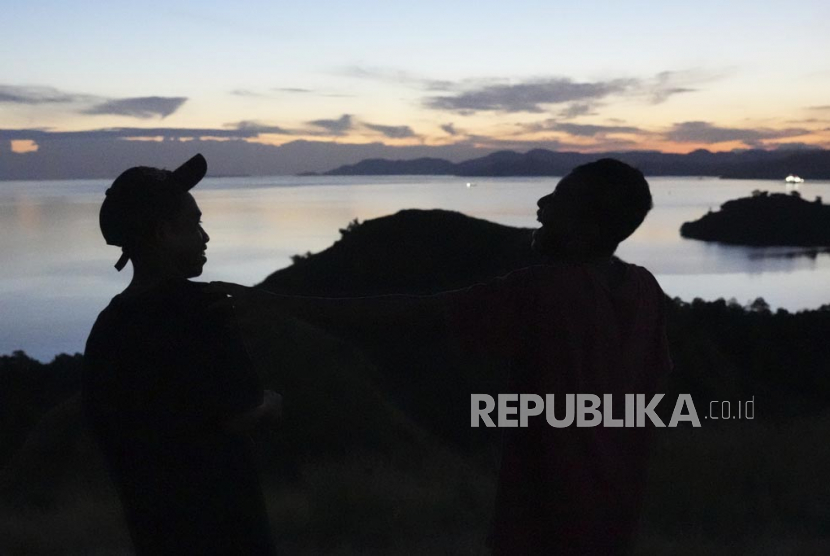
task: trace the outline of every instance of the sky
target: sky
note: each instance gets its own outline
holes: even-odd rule
[[[830,147],[830,33],[826,32],[830,3],[825,0],[755,1],[498,1],[308,1],[164,2],[0,1],[0,173],[27,166],[59,165],[90,152],[109,153],[119,161],[138,143],[196,142],[253,158],[279,152],[272,147],[290,144],[294,154],[304,145],[317,148],[314,166],[325,166],[327,153],[339,152],[328,166],[357,154],[442,154],[455,160],[480,152],[507,148],[522,151],[538,147],[587,152],[651,150],[686,153],[700,148],[713,149]]]

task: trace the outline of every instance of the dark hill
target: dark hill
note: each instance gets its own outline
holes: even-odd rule
[[[688,238],[751,246],[830,246],[830,206],[822,204],[820,196],[812,202],[804,200],[797,194],[769,194],[765,192],[756,192],[753,196],[729,201],[723,204],[720,211],[708,213],[696,221],[684,223],[680,230],[681,235]]]
[[[264,280],[259,286],[274,292],[310,295],[366,295],[390,293],[426,293],[462,287],[541,261],[530,249],[532,230],[509,227],[454,212],[439,210],[403,210],[396,214],[359,223],[355,222],[341,230],[342,238],[327,249],[313,256],[296,258],[293,266],[277,271]]]

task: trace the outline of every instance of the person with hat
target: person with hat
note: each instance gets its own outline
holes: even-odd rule
[[[100,446],[118,492],[135,549],[139,555],[226,554],[267,555],[275,551],[248,431],[279,418],[283,400],[273,391],[264,391],[241,337],[231,304],[221,303],[227,296],[206,291],[207,283],[189,280],[201,275],[209,236],[201,225],[201,211],[190,191],[205,175],[208,167],[203,156],[198,154],[173,171],[137,166],[122,173],[107,191],[100,212],[100,228],[107,244],[121,247],[123,253],[115,266],[120,272],[130,260],[134,269],[132,281],[99,315],[86,342],[82,395],[84,410],[91,431]]]

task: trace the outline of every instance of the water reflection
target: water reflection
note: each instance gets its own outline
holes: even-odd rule
[[[203,279],[255,284],[277,269],[289,265],[293,254],[322,251],[339,238],[338,230],[357,217],[360,221],[394,213],[404,208],[449,209],[512,226],[535,227],[535,200],[553,190],[557,178],[477,179],[475,188],[466,188],[466,180],[452,177],[413,177],[353,178],[316,176],[267,178],[207,178],[194,190],[211,240]],[[104,244],[98,229],[97,212],[109,180],[82,180],[59,182],[0,182],[0,249],[5,263],[0,266],[0,301],[6,318],[0,324],[0,354],[21,348],[44,360],[58,352],[82,350],[86,335],[100,309],[129,282],[130,272],[117,273],[112,267],[120,251]],[[750,195],[753,190],[783,191],[785,185],[772,181],[681,178],[653,178],[652,183],[655,207],[642,227],[620,249],[619,256],[653,270],[666,292],[684,299],[734,297],[742,303],[763,296],[773,308],[805,309],[830,302],[830,251],[790,248],[749,248],[708,243],[681,238],[678,226],[733,198]],[[830,183],[806,182],[799,187],[804,198],[830,197]]]

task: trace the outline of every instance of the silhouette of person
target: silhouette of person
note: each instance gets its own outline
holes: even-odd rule
[[[173,171],[144,167],[132,167],[121,174],[107,191],[100,212],[100,228],[107,243],[122,247],[123,253],[115,267],[120,271],[130,259],[135,271],[131,282],[99,315],[87,340],[82,392],[84,408],[93,436],[99,443],[120,497],[135,549],[139,555],[274,554],[264,499],[247,431],[280,417],[281,397],[272,391],[264,391],[238,332],[232,306],[223,301],[225,296],[205,291],[207,284],[188,280],[201,275],[209,236],[201,226],[201,212],[189,190],[200,181],[207,171],[206,160],[198,154]]]
[[[649,186],[642,173],[619,160],[605,159],[577,167],[557,184],[554,191],[538,200],[538,220],[542,226],[534,232],[532,247],[550,262],[519,269],[503,277],[459,290],[424,296],[396,295],[341,299],[284,296],[218,282],[211,289],[230,293],[243,309],[248,303],[267,304],[307,321],[344,334],[368,324],[381,329],[407,329],[408,324],[438,314],[455,340],[469,352],[482,353],[510,361],[508,393],[554,395],[556,418],[563,419],[566,394],[612,395],[614,419],[622,417],[627,394],[644,394],[649,401],[672,367],[665,328],[667,299],[650,271],[612,256],[618,245],[637,229],[653,206]],[[505,428],[495,511],[489,542],[495,555],[574,554],[626,555],[632,548],[645,487],[650,430],[644,427],[551,427],[544,416],[530,421],[527,427]]]

